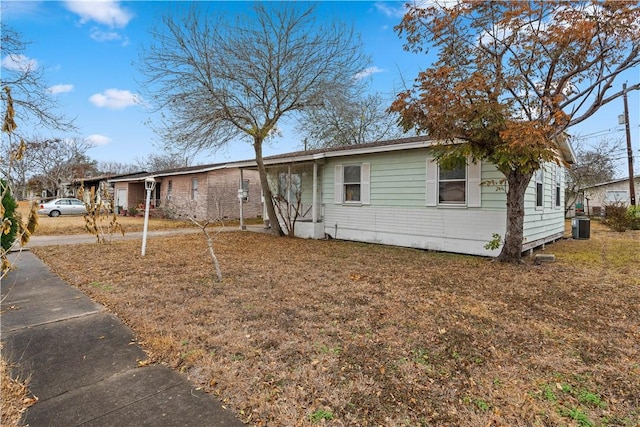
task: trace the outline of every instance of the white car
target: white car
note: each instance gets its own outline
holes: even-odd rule
[[[61,215],[81,215],[87,213],[84,203],[80,200],[76,198],[59,198],[43,203],[41,203],[37,213],[41,215],[47,215],[51,217],[57,217]]]

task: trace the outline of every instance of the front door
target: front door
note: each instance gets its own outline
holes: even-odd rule
[[[119,189],[117,190],[116,199],[116,206],[121,206],[123,210],[127,210],[128,209],[127,196],[127,190],[125,189]]]

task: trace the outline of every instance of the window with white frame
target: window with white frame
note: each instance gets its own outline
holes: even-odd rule
[[[555,187],[555,207],[558,208],[561,206],[561,198],[562,176],[562,168],[558,165],[556,165]]]
[[[468,157],[465,162],[457,166],[448,168],[440,166],[435,158],[430,156],[426,158],[426,174],[425,181],[426,185],[425,204],[427,206],[435,207],[439,206],[446,207],[459,207],[476,208],[482,206],[482,162]]]
[[[343,186],[344,202],[361,202],[361,165],[345,165],[343,169]]]
[[[466,183],[467,179],[466,174],[466,164],[450,168],[439,167],[438,184],[438,200],[439,204],[466,204]]]
[[[168,181],[167,190],[167,199],[170,200],[172,199],[173,191],[173,185],[172,180],[170,180]]]
[[[366,205],[370,204],[370,163],[365,162],[363,163],[341,164],[335,166],[334,189],[334,201],[338,204],[343,204]]]
[[[537,170],[535,174],[535,190],[536,204],[536,208],[543,208],[544,198],[543,172],[543,168]]]
[[[192,179],[191,192],[191,199],[193,200],[197,200],[198,196],[198,187],[199,183],[198,178],[194,178]]]
[[[301,195],[301,175],[298,173],[281,172],[278,176],[278,194],[281,199],[293,204],[297,203],[298,197],[302,196]]]

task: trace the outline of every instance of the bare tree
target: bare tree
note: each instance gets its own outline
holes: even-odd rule
[[[71,131],[75,129],[72,121],[67,119],[64,115],[57,112],[59,108],[58,100],[53,96],[46,83],[43,68],[35,61],[28,58],[25,54],[28,44],[24,41],[19,33],[2,22],[1,28],[2,53],[5,58],[0,76],[0,86],[5,87],[10,87],[15,117],[18,122],[36,127],[43,127],[63,131]],[[2,110],[6,112],[7,102],[6,92],[1,92]],[[15,137],[24,137],[16,129]]]
[[[154,171],[158,171],[185,167],[190,165],[190,158],[178,153],[164,153],[162,154],[151,154],[145,157],[140,157],[136,159],[136,164],[139,170]]]
[[[210,194],[209,197],[213,199],[214,206],[203,206],[196,200],[167,200],[163,209],[173,218],[180,218],[185,219],[200,229],[203,233],[207,242],[207,250],[214,266],[215,275],[215,279],[218,283],[222,281],[222,274],[218,258],[215,252],[213,242],[216,236],[224,230],[223,208],[220,202],[224,197],[222,194]],[[218,226],[213,232],[210,228],[216,225]]]
[[[110,175],[121,175],[138,172],[141,170],[137,165],[125,163],[114,161],[99,161],[97,164],[97,168],[101,174]]]
[[[279,216],[285,227],[286,235],[291,237],[295,236],[295,226],[298,219],[302,216],[304,216],[302,200],[303,193],[302,176],[302,171],[297,170],[295,164],[284,166],[273,171],[277,178],[276,187],[273,192],[274,205]]]
[[[162,139],[172,146],[214,150],[236,139],[249,140],[253,147],[268,215],[272,220],[272,232],[281,236],[282,230],[278,222],[263,160],[263,143],[274,134],[281,119],[320,105],[326,93],[348,92],[357,83],[356,74],[365,68],[367,62],[361,51],[361,43],[351,29],[341,24],[319,25],[314,18],[314,8],[300,9],[301,4],[290,2],[264,3],[256,2],[251,16],[239,16],[235,19],[208,16],[192,8],[186,16],[165,16],[163,27],[152,32],[153,44],[143,52],[142,72],[146,79],[146,87],[154,89],[148,96],[162,112],[160,126],[156,128]]]
[[[54,139],[38,138],[32,141],[27,142],[25,156],[31,164],[32,174],[31,181],[37,182],[41,190],[45,190],[54,195],[59,195],[63,183],[67,183],[74,179],[80,179],[96,175],[97,171],[96,162],[87,156],[86,152],[90,146],[86,141],[78,138],[64,139],[56,138]]]
[[[34,157],[23,150],[20,157],[11,156],[3,157],[1,158],[7,162],[3,162],[3,168],[8,177],[12,187],[12,190],[17,198],[22,200],[27,199],[29,190],[28,183],[29,179],[33,176],[35,172]],[[27,145],[22,141],[24,149]]]
[[[75,129],[72,122],[56,111],[59,107],[57,100],[48,89],[45,79],[43,68],[36,62],[25,55],[27,44],[22,38],[20,34],[4,23],[0,23],[0,35],[3,59],[0,77],[0,98],[2,111],[6,113],[4,130],[0,145],[0,168],[3,176],[7,178],[12,193],[21,198],[26,197],[26,183],[30,166],[23,144],[24,134],[21,129],[32,129],[36,127],[41,127],[63,131],[70,131]],[[10,131],[6,126],[8,116],[15,124]],[[15,123],[21,123],[20,129]],[[14,154],[20,152],[20,157]]]
[[[579,190],[587,186],[612,180],[615,175],[615,167],[614,160],[619,153],[620,142],[604,139],[591,149],[579,148],[576,151],[576,161],[571,168],[567,170],[567,184],[565,190],[566,197],[565,206],[565,213],[571,209],[577,200],[579,194]]]
[[[335,93],[328,97],[321,107],[310,109],[298,126],[298,130],[305,135],[305,148],[322,148],[361,144],[400,137],[403,133],[403,129],[398,126],[398,115],[385,110],[388,106],[380,94],[376,94],[360,96],[356,94],[342,93]]]

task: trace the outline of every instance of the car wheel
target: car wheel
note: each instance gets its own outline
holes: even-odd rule
[[[56,217],[60,216],[60,211],[56,210],[54,210],[49,213],[50,218],[51,217]]]

